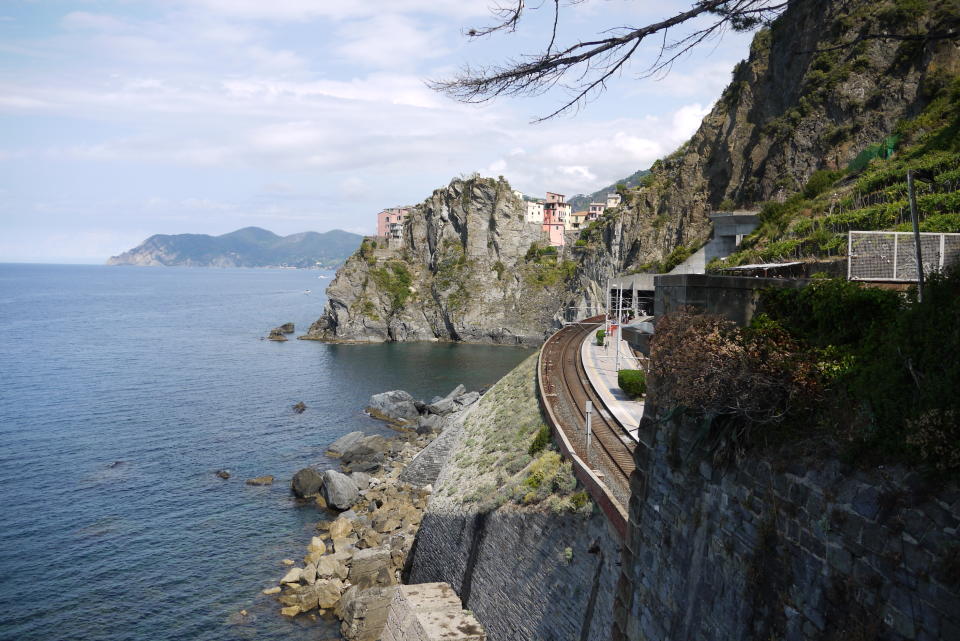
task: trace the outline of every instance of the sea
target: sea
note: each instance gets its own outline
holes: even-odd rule
[[[362,413],[371,394],[401,388],[422,399],[444,394],[462,382],[469,390],[489,386],[531,353],[521,348],[429,343],[344,345],[294,340],[284,343],[263,340],[273,326],[294,321],[298,335],[321,314],[332,272],[316,270],[165,268],[0,264],[0,639],[13,641],[312,640],[339,639],[336,620],[281,617],[276,598],[260,594],[286,572],[282,559],[301,559],[318,520],[329,516],[312,505],[297,502],[288,490],[291,476],[306,465],[324,469],[338,465],[323,454],[327,445],[349,431],[389,434],[390,428]],[[273,486],[253,487],[243,481],[265,474],[277,477]],[[299,415],[291,407],[301,400],[308,408]],[[228,470],[230,479],[216,477],[217,470]]]

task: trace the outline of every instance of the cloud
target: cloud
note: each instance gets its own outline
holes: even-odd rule
[[[338,30],[336,51],[345,58],[370,66],[396,68],[410,68],[422,60],[444,56],[450,51],[441,44],[443,40],[439,27],[429,28],[410,18],[394,14],[387,14],[344,23]]]
[[[489,15],[489,0],[369,0],[350,2],[339,2],[322,0],[181,0],[181,5],[205,10],[218,15],[248,20],[305,21],[323,18],[337,20],[354,19],[382,15],[386,13],[402,14],[417,13],[457,17]]]

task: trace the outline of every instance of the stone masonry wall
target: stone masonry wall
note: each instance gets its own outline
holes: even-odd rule
[[[428,510],[420,527],[413,555],[410,583],[447,582],[461,596],[464,606],[475,613],[491,641],[602,641],[610,638],[613,620],[613,595],[619,573],[619,544],[602,515],[596,511],[590,516],[523,513],[502,508],[489,513]]]
[[[697,425],[667,422],[657,425],[653,450],[637,452],[638,473],[633,480],[629,531],[621,574],[615,640],[641,641],[777,639],[842,640],[909,640],[960,639],[960,492],[955,484],[936,484],[897,468],[856,471],[833,459],[802,458],[795,455],[751,457],[729,469],[715,468],[702,450],[688,455]]]

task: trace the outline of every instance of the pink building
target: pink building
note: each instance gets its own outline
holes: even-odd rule
[[[385,209],[377,215],[377,236],[385,238],[399,239],[401,236],[403,223],[409,215],[409,207],[397,207]]]
[[[543,230],[548,232],[550,244],[554,246],[560,246],[564,245],[564,230],[569,216],[571,212],[571,205],[565,202],[565,196],[557,193],[547,192],[544,205]]]

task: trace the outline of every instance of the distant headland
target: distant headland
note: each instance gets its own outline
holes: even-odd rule
[[[359,246],[363,236],[340,230],[324,232],[304,232],[282,237],[259,227],[247,227],[233,232],[217,236],[202,234],[153,235],[133,249],[108,259],[107,265],[222,267],[311,267],[336,268]]]

